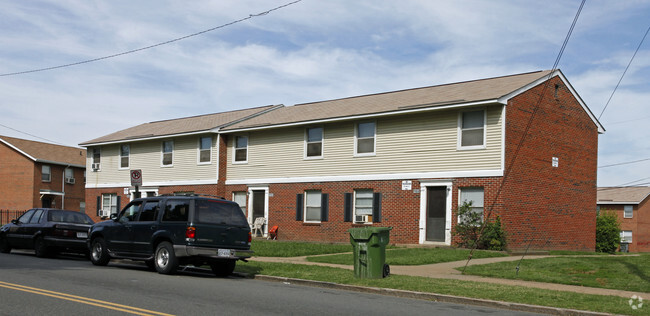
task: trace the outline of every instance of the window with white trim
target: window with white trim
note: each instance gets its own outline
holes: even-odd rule
[[[372,223],[373,202],[374,194],[373,190],[369,189],[359,189],[354,191],[354,223]]]
[[[376,124],[373,122],[366,122],[362,123],[358,123],[356,126],[355,141],[355,155],[370,155],[375,154],[375,146]]]
[[[120,167],[121,169],[125,169],[129,168],[130,154],[130,145],[126,144],[127,145],[121,145],[120,148]]]
[[[97,147],[95,148],[93,148],[92,161],[93,164],[99,164],[101,161],[101,148]]]
[[[471,208],[472,212],[479,214],[482,222],[484,218],[483,216],[484,214],[484,189],[476,187],[477,188],[460,188],[460,197],[459,201],[461,205],[467,202],[471,202]],[[463,223],[464,219],[459,217],[459,223]]]
[[[633,218],[633,205],[624,205],[624,218]]]
[[[237,203],[240,207],[242,211],[245,216],[247,215],[247,192],[243,191],[239,191],[241,192],[233,192],[233,201]]]
[[[247,147],[248,149],[248,136],[236,136],[235,138],[234,151],[234,162],[243,163],[247,162],[248,154]]]
[[[115,193],[112,193],[108,194],[102,194],[102,204],[100,212],[99,216],[103,217],[108,217],[112,214],[114,214],[118,212],[117,207],[117,194]]]
[[[65,182],[68,183],[73,184],[74,182],[74,169],[70,168],[66,168],[64,172],[65,176]]]
[[[174,146],[173,141],[163,141],[162,146],[162,166],[172,166],[173,164],[173,154]]]
[[[471,111],[461,112],[459,122],[459,131],[460,129],[459,144],[460,148],[485,148],[485,122],[486,110],[478,110],[476,111]]]
[[[48,165],[42,165],[42,181],[45,182],[51,182],[51,167]]]
[[[308,158],[322,158],[323,142],[323,130],[322,126],[317,128],[306,128],[306,140],[305,149],[306,151],[305,156]]]
[[[632,243],[633,240],[632,231],[621,231],[620,233],[621,243]]]
[[[305,191],[304,208],[305,211],[304,216],[304,222],[321,222],[321,209],[322,195],[320,190],[309,190]]]
[[[206,163],[206,164],[211,162],[212,150],[212,138],[213,137],[210,136],[206,137],[201,137],[199,140],[199,163]]]

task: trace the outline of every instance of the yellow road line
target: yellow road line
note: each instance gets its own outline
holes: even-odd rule
[[[55,298],[82,303],[85,304],[134,314],[148,316],[152,315],[169,316],[173,316],[172,314],[168,314],[119,304],[73,295],[31,287],[0,281],[0,287],[26,292],[32,293]]]

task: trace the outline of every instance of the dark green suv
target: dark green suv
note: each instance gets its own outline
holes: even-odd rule
[[[107,265],[111,258],[142,260],[151,268],[162,274],[174,274],[180,265],[192,265],[196,266],[209,265],[216,276],[226,276],[232,273],[238,260],[245,260],[251,256],[251,230],[241,209],[235,202],[222,199],[192,195],[190,196],[163,196],[142,198],[133,200],[118,214],[112,216],[110,220],[94,224],[89,230],[87,243],[90,250],[92,263],[96,265]]]

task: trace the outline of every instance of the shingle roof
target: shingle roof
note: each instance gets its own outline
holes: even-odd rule
[[[638,187],[599,187],[597,193],[597,204],[638,204],[642,202],[650,196],[650,187],[644,186]]]
[[[19,151],[31,159],[35,159],[37,161],[64,164],[64,165],[68,164],[82,167],[85,166],[86,160],[86,150],[81,148],[58,145],[22,139],[4,136],[0,136],[0,142],[1,142]]]
[[[437,107],[445,105],[461,104],[498,99],[549,75],[550,71],[538,71],[529,73],[449,84],[359,96],[333,100],[301,104],[281,108],[260,116],[226,127],[222,131],[305,122],[362,115],[374,114],[412,109]]]
[[[91,140],[81,143],[80,146],[85,146],[102,143],[124,141],[128,140],[131,141],[139,139],[171,135],[183,134],[196,132],[207,131],[233,123],[265,112],[281,105],[271,105],[267,106],[240,110],[196,116],[146,123],[122,130]]]

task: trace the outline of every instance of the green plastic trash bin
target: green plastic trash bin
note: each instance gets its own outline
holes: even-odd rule
[[[353,247],[354,265],[354,269],[355,277],[360,278],[385,278],[390,272],[390,268],[385,262],[385,252],[386,246],[389,242],[389,233],[392,227],[361,227],[359,228],[352,228],[347,231],[350,233],[350,241]]]

